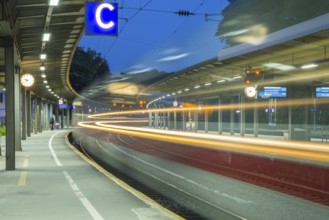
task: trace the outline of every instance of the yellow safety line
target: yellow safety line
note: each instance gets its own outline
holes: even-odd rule
[[[15,187],[19,186],[17,187],[25,186],[26,184],[27,175],[27,171],[22,171],[20,174],[20,176],[17,184],[13,185],[0,185],[2,187]],[[28,160],[27,156],[26,156],[23,161],[23,168],[27,168],[29,164],[29,160]]]
[[[20,175],[20,177],[17,185],[20,186],[25,186],[27,177],[27,171],[22,171]],[[29,159],[26,157],[28,156],[26,156],[23,161],[23,168],[27,168],[29,164]]]
[[[27,157],[26,156],[23,162],[23,167],[26,168],[28,167],[29,163],[29,161]]]
[[[99,165],[93,161],[91,160],[79,151],[73,146],[72,146],[68,140],[68,134],[67,132],[65,139],[66,144],[81,157],[87,162],[93,166],[99,171],[122,188],[129,192],[144,202],[152,207],[157,209],[165,213],[172,218],[178,220],[184,220],[186,219],[169,210],[162,206],[158,203],[146,195],[130,186],[126,183],[109,172]]]
[[[26,171],[22,171],[20,175],[20,177],[17,185],[20,186],[25,186],[26,183],[27,173]]]

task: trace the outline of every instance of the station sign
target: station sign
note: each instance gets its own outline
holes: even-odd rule
[[[317,98],[329,98],[329,87],[316,87],[315,96]]]
[[[118,4],[116,3],[98,2],[86,2],[85,5],[85,31],[86,35],[111,35],[116,36],[118,33]]]
[[[69,107],[65,104],[59,104],[59,108],[62,109],[67,109]]]
[[[264,87],[264,89],[263,90],[259,90],[258,95],[258,97],[263,98],[287,98],[287,87],[283,86],[279,86],[277,87]]]

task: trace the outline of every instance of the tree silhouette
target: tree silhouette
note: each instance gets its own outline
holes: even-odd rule
[[[90,84],[99,78],[107,75],[109,76],[111,75],[109,66],[107,60],[103,58],[101,54],[96,52],[96,51],[89,48],[85,51],[83,47],[78,47],[75,52],[71,65],[69,77],[70,82],[74,90],[79,93]]]

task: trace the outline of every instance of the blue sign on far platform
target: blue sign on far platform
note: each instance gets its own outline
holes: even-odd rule
[[[85,5],[86,10],[85,13],[85,27],[86,35],[112,35],[116,36],[118,33],[118,5],[117,3],[95,2],[86,2]]]

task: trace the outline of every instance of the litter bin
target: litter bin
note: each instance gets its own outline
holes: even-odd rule
[[[306,129],[296,128],[295,127],[292,137],[293,141],[294,140],[309,141],[309,135],[308,137],[307,131]]]

